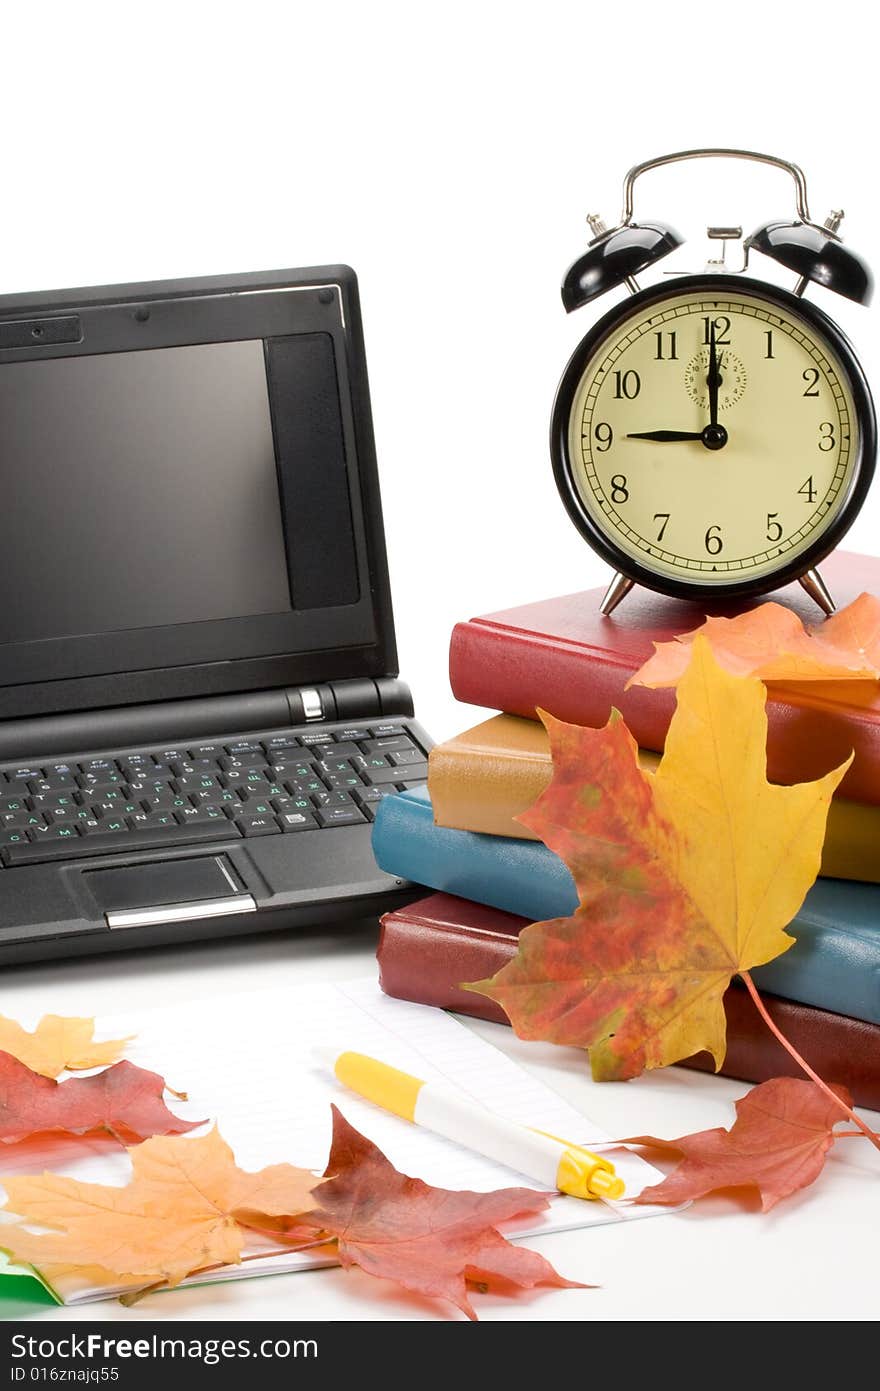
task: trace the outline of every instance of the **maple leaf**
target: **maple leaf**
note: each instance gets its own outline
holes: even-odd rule
[[[487,1193],[443,1190],[400,1173],[372,1142],[352,1127],[337,1107],[333,1106],[333,1140],[319,1207],[299,1219],[299,1227],[327,1233],[337,1239],[340,1263],[347,1268],[355,1264],[373,1276],[390,1279],[419,1294],[448,1299],[472,1319],[477,1318],[468,1296],[467,1285],[585,1287],[562,1278],[540,1254],[511,1244],[497,1229],[497,1224],[548,1207],[548,1195],[525,1188],[509,1188]]]
[[[644,1189],[634,1202],[652,1204],[678,1204],[719,1189],[749,1186],[758,1188],[765,1212],[782,1199],[816,1181],[835,1138],[833,1126],[842,1119],[840,1107],[810,1080],[778,1078],[760,1084],[736,1102],[737,1119],[729,1131],[721,1127],[666,1141],[649,1136],[631,1137],[627,1142],[683,1154],[683,1162],[661,1183]],[[830,1089],[850,1107],[853,1101],[846,1088],[832,1084]]]
[[[850,605],[808,630],[794,612],[772,601],[733,618],[709,617],[700,628],[665,643],[655,643],[655,653],[630,679],[626,686],[638,685],[654,688],[677,686],[688,666],[692,645],[698,633],[710,643],[717,661],[734,675],[752,675],[769,682],[805,682],[880,679],[880,599],[865,592]]]
[[[0,1015],[0,1050],[10,1054],[32,1070],[46,1077],[56,1077],[64,1070],[85,1070],[116,1062],[130,1038],[98,1043],[94,1041],[94,1019],[51,1015],[44,1015],[33,1032],[28,1031],[15,1021]]]
[[[0,1245],[16,1258],[35,1264],[50,1282],[61,1272],[85,1268],[104,1273],[106,1283],[175,1284],[197,1269],[240,1261],[248,1225],[279,1217],[292,1217],[313,1204],[313,1192],[320,1182],[311,1172],[281,1163],[250,1174],[237,1167],[231,1150],[215,1128],[202,1137],[156,1137],[130,1150],[133,1177],[125,1187],[87,1183],[53,1174],[3,1178],[8,1210],[22,1219],[18,1224],[0,1225]],[[28,1225],[51,1229],[40,1233],[28,1231]]]
[[[663,757],[654,775],[639,768],[637,744],[615,711],[604,730],[581,728],[542,714],[553,750],[554,779],[532,808],[521,817],[570,868],[578,890],[579,907],[573,916],[530,925],[520,936],[517,955],[492,978],[466,986],[501,1003],[520,1037],[588,1047],[596,1080],[625,1079],[707,1050],[720,1068],[727,1045],[722,997],[733,975],[773,959],[795,943],[782,929],[793,920],[818,872],[828,805],[848,764],[811,783],[782,788],[766,782],[766,690],[759,680],[732,677],[717,664],[705,639],[697,637],[690,665],[681,683]]]
[[[60,1131],[77,1134],[103,1129],[120,1139],[121,1134],[141,1140],[157,1134],[182,1133],[204,1123],[185,1121],[173,1115],[164,1104],[165,1081],[159,1076],[124,1060],[93,1076],[69,1079],[60,1083],[34,1072],[10,1054],[0,1051],[0,1142],[11,1143],[45,1132]]]

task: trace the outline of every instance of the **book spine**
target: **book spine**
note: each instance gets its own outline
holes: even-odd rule
[[[609,653],[558,643],[513,629],[504,629],[474,620],[456,625],[451,638],[449,670],[453,693],[459,701],[534,719],[538,708],[544,708],[560,720],[599,728],[606,723],[612,708],[619,710],[641,747],[661,753],[675,706],[675,692],[640,688],[624,689],[633,670],[626,663],[613,661]]]
[[[451,638],[449,669],[453,694],[462,702],[534,719],[539,707],[568,722],[595,727],[604,726],[613,708],[619,711],[641,748],[661,753],[675,706],[675,691],[625,686],[633,672],[632,664],[605,649],[589,647],[475,619],[456,625]],[[797,688],[771,687],[768,696],[768,778],[785,785],[819,777],[854,754],[854,761],[840,784],[840,795],[858,803],[880,804],[880,721],[848,702],[856,698],[853,691],[841,692],[839,684],[804,683]]]
[[[552,760],[525,757],[503,751],[486,751],[458,744],[453,746],[437,746],[431,752],[429,760],[429,785],[435,820],[438,825],[527,840],[537,839],[536,834],[514,819],[533,804],[548,784],[552,775]]]
[[[510,1023],[500,1006],[485,997],[461,989],[461,983],[492,977],[516,953],[516,940],[511,937],[471,934],[465,930],[389,914],[383,919],[377,956],[381,989],[388,995],[499,1023]],[[825,1080],[848,1086],[856,1105],[880,1110],[880,1027],[769,996],[763,999],[773,1021]],[[727,1027],[727,1051],[720,1075],[755,1083],[779,1076],[803,1077],[801,1070],[760,1019],[748,994],[738,986],[731,986],[724,998]],[[683,1067],[712,1072],[715,1065],[710,1055],[702,1053],[680,1063]]]

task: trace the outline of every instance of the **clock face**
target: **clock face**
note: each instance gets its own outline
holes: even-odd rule
[[[734,587],[790,569],[832,529],[853,494],[863,450],[851,376],[827,335],[796,308],[741,286],[720,285],[652,298],[615,322],[596,344],[574,386],[567,424],[567,453],[571,482],[589,520],[613,551],[651,574],[687,585]]]

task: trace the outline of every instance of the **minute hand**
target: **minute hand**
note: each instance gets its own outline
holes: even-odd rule
[[[700,441],[703,437],[703,432],[665,430],[660,430],[628,433],[626,437],[632,439],[639,439],[660,442],[693,441]]]

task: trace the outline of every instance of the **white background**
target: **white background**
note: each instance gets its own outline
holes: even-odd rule
[[[2,8],[0,292],[349,261],[360,275],[402,670],[414,687],[420,718],[438,739],[473,721],[448,695],[445,654],[452,623],[471,614],[601,583],[608,575],[570,526],[554,489],[545,439],[554,388],[568,356],[600,310],[564,315],[558,289],[563,270],[585,246],[587,211],[617,220],[623,174],[631,164],[669,150],[704,144],[756,147],[803,164],[817,221],[833,206],[848,210],[843,230],[855,248],[880,265],[880,232],[875,147],[877,72],[867,4],[740,6],[539,3],[349,4],[90,3]],[[770,1219],[733,1217],[724,1203],[623,1234],[544,1247],[569,1274],[604,1283],[603,1293],[556,1294],[524,1304],[528,1317],[868,1317],[873,1274],[860,1267],[859,1227],[869,1212],[874,1155],[850,1148],[824,1195],[816,1189]],[[259,985],[262,973],[305,968],[294,942],[278,939],[258,962],[253,945],[32,968],[6,975],[0,1006],[91,1011],[204,989]],[[791,184],[780,173],[727,165],[685,166],[648,176],[638,193],[637,213],[670,221],[690,238],[671,266],[702,269],[707,223],[755,225],[793,211]],[[616,1134],[648,1129],[665,1135],[729,1121],[729,1101],[742,1087],[673,1070],[629,1088],[589,1088],[576,1054],[517,1046],[518,1056],[543,1060],[547,1075]],[[425,1317],[426,1308],[339,1272],[236,1287],[170,1298],[167,1317],[307,1315]],[[880,309],[865,310],[818,290],[809,293],[849,331],[870,375],[880,370]],[[877,490],[849,538],[854,549],[876,549],[880,500]],[[850,1238],[832,1288],[820,1270]],[[362,971],[369,953],[352,948],[351,964]],[[759,273],[791,283],[764,260]]]
[[[846,0],[830,9],[806,2],[736,6],[564,3],[313,3],[90,3],[2,8],[2,217],[0,221],[0,292],[348,261],[360,277],[402,671],[413,685],[422,721],[438,739],[471,722],[450,700],[446,677],[447,638],[454,622],[477,613],[601,583],[608,574],[567,521],[550,473],[546,431],[555,387],[570,352],[613,297],[566,317],[558,294],[562,273],[587,244],[586,212],[617,221],[623,175],[632,164],[666,151],[708,144],[752,147],[798,161],[806,172],[814,218],[844,206],[843,233],[880,270],[880,209],[872,133],[877,126],[877,62],[865,28],[872,7]],[[663,266],[702,270],[708,224],[740,223],[746,230],[793,212],[793,184],[780,172],[726,162],[673,167],[647,176],[637,187],[637,214],[670,221],[689,243]],[[880,314],[818,289],[809,293],[849,331],[869,373],[880,366]],[[853,549],[873,550],[880,516],[877,492],[849,537]],[[756,256],[756,273],[792,284],[771,260]]]

